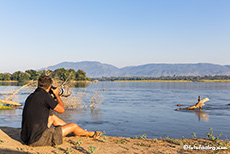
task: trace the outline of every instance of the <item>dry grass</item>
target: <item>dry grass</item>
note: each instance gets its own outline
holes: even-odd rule
[[[93,92],[93,96],[91,98],[91,102],[89,106],[91,109],[94,108],[95,108],[95,106],[102,103],[103,99],[103,97],[98,90],[96,90]]]
[[[90,96],[90,94],[83,90],[75,94],[73,93],[68,97],[62,97],[62,99],[67,110],[68,109],[73,109],[90,107],[91,109],[95,108],[96,105],[101,104],[102,100],[103,102],[103,97],[100,93],[100,92],[96,90],[94,91],[92,96]],[[53,83],[52,85],[56,87],[62,87],[67,90],[71,91],[69,87],[72,87],[74,82],[68,79],[71,77],[69,76],[66,81],[56,80],[58,79],[53,79]],[[38,85],[37,86],[37,81],[30,81],[28,85],[28,86],[23,87],[23,86],[20,88],[25,89],[26,89],[31,93],[35,90]],[[19,89],[10,87],[9,89],[6,89],[4,93],[11,94],[12,94]],[[19,100],[19,96],[18,95],[14,95],[9,99],[15,102]],[[6,98],[10,95],[3,95],[5,100]],[[46,75],[49,75],[49,71],[48,70]]]
[[[62,99],[64,103],[66,109],[70,109],[83,108],[86,106],[85,98],[88,98],[88,94],[83,90],[77,93],[78,94],[73,94],[73,93],[68,97],[62,97]]]
[[[64,103],[66,109],[75,109],[91,107],[89,108],[94,109],[96,106],[97,105],[101,104],[103,100],[103,97],[98,90],[95,90],[92,95],[92,96],[84,90],[82,90],[76,93],[77,94],[72,93],[71,96],[67,97],[62,97],[62,99]]]

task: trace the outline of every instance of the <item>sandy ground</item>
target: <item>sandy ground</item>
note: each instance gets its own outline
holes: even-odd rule
[[[18,128],[0,127],[0,154],[77,154],[88,154],[92,153],[97,154],[111,154],[115,153],[122,154],[124,153],[137,154],[141,153],[146,154],[156,153],[159,154],[170,154],[179,153],[183,154],[190,153],[196,153],[200,154],[207,153],[230,153],[230,141],[218,141],[215,143],[207,139],[147,139],[116,137],[103,136],[98,139],[94,139],[86,137],[69,136],[64,138],[64,144],[52,147],[51,146],[37,147],[33,147],[25,145],[21,142],[19,135],[21,130]],[[199,145],[207,147],[218,147],[229,148],[224,150],[191,150],[183,150],[186,145],[199,148]]]

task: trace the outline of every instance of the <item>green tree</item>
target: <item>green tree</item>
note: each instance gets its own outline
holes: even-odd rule
[[[76,80],[79,81],[83,81],[87,80],[86,77],[86,72],[84,72],[84,71],[79,69],[76,73]]]
[[[9,73],[4,73],[4,81],[7,81],[11,80],[11,76],[13,76]]]
[[[25,73],[29,73],[28,74],[31,80],[38,80],[39,76],[38,72],[36,70],[30,69],[31,70],[26,70]]]
[[[75,80],[76,76],[76,71],[73,69],[67,69],[67,72],[66,72],[68,80]]]
[[[12,80],[21,81],[19,82],[23,81],[27,81],[30,80],[30,77],[28,73],[20,72],[22,71],[16,71],[18,72],[14,72],[11,77]]]
[[[41,70],[37,72],[38,78],[41,76],[45,76],[44,75],[48,76],[53,77],[53,71],[49,69],[47,70]]]
[[[4,80],[4,74],[2,73],[0,73],[0,80]]]
[[[30,79],[30,75],[27,73],[22,72],[19,77],[19,80],[17,80],[21,82],[24,81],[29,81]]]
[[[15,80],[18,81],[19,80],[19,76],[21,73],[21,71],[16,71],[18,72],[14,72],[11,77],[11,80]]]
[[[54,78],[57,79],[64,81],[66,80],[68,76],[67,75],[67,70],[66,72],[65,68],[59,68],[61,69],[56,69],[54,72]]]

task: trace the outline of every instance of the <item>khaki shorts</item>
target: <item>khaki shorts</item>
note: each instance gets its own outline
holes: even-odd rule
[[[39,140],[31,144],[31,146],[50,146],[59,145],[63,143],[62,130],[62,128],[61,127],[58,127],[54,128],[49,128],[45,130]]]

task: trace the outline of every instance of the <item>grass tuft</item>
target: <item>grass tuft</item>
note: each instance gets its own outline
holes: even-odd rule
[[[7,106],[3,105],[0,101],[0,110],[5,109],[13,109],[9,106]]]

